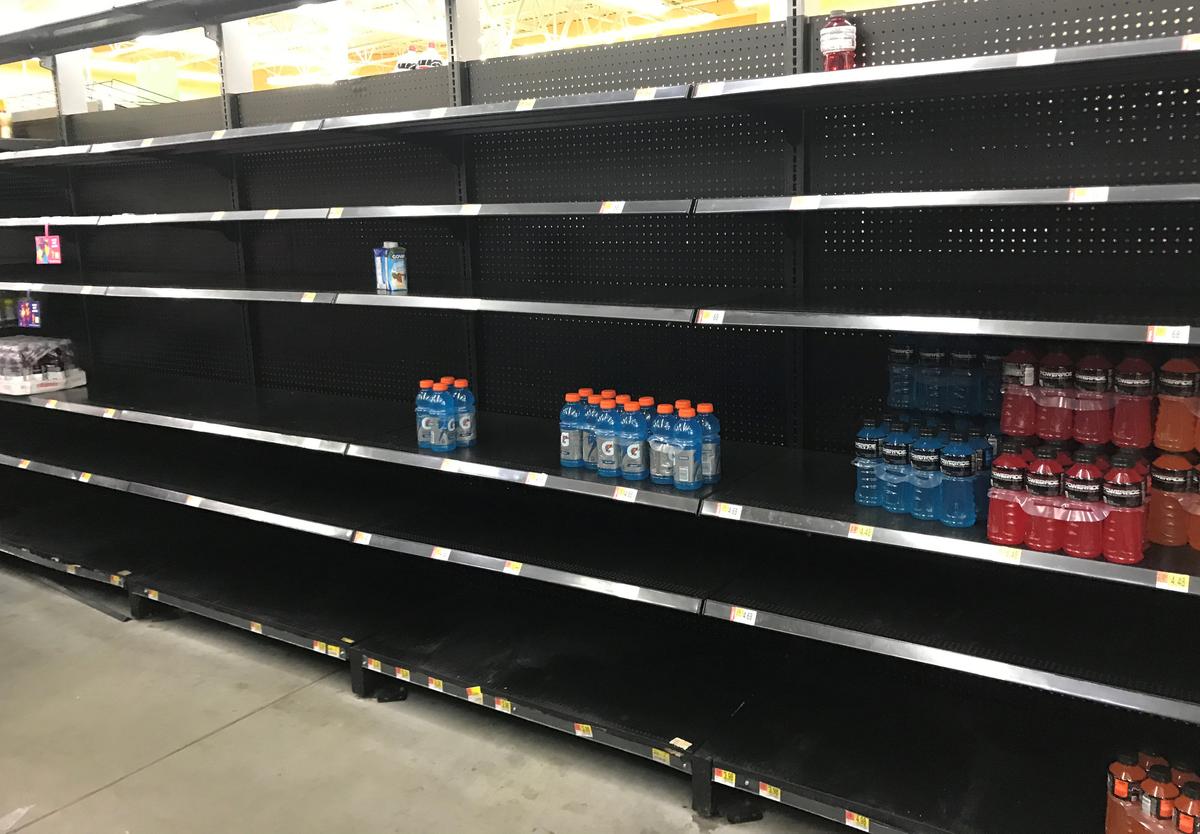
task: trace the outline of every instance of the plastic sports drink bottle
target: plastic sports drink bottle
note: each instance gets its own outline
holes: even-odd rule
[[[979,415],[982,410],[982,372],[979,366],[979,357],[974,348],[965,345],[950,351],[950,365],[946,378],[944,404],[946,410],[957,415]]]
[[[1001,408],[1001,428],[1004,434],[1011,436],[1028,437],[1036,434],[1036,402],[1033,396],[1033,389],[1037,381],[1037,371],[1036,358],[1032,351],[1025,348],[1019,348],[1006,355],[1002,366],[1003,380],[1003,388]]]
[[[983,352],[981,391],[981,409],[984,416],[991,418],[999,418],[1001,406],[1002,369],[1004,357],[998,346],[987,346]]]
[[[1026,474],[1026,492],[1038,499],[1028,511],[1031,517],[1025,543],[1028,548],[1043,552],[1056,552],[1062,549],[1065,535],[1065,523],[1056,516],[1059,509],[1059,502],[1063,489],[1063,469],[1057,458],[1057,449],[1043,445],[1034,450],[1035,460],[1029,467]]]
[[[1041,358],[1038,369],[1039,392],[1036,413],[1036,432],[1043,440],[1063,440],[1071,438],[1073,431],[1074,405],[1073,392],[1074,379],[1072,358],[1064,352],[1055,349]]]
[[[590,396],[592,396],[595,392],[593,388],[587,387],[583,387],[578,389],[581,404],[586,404]]]
[[[1150,470],[1150,488],[1147,536],[1152,543],[1168,546],[1179,546],[1187,543],[1188,515],[1179,499],[1189,490],[1192,466],[1186,458],[1177,455],[1165,454],[1155,459]]]
[[[1000,454],[992,463],[990,481],[991,486],[987,528],[987,538],[994,543],[1007,546],[1020,546],[1024,541],[1029,525],[1029,517],[1019,503],[1025,492],[1025,475],[1027,464],[1022,454],[1022,448],[1020,442],[1006,441],[1001,444]]]
[[[1100,556],[1103,550],[1103,515],[1098,511],[1102,496],[1103,474],[1096,464],[1094,451],[1079,449],[1074,456],[1074,463],[1064,475],[1064,496],[1067,500],[1068,515],[1065,526],[1063,549],[1067,555],[1079,558],[1094,558]]]
[[[673,474],[674,484],[677,489],[688,491],[699,489],[703,482],[701,467],[702,445],[702,429],[697,419],[694,408],[686,407],[679,410],[672,435],[672,443],[675,453],[675,462]]]
[[[1166,767],[1169,771],[1169,760],[1156,750],[1140,750],[1138,754],[1138,765],[1148,773],[1152,767],[1160,765]]]
[[[855,456],[853,462],[856,472],[855,502],[864,506],[880,506],[882,502],[882,495],[879,478],[882,465],[882,445],[887,433],[875,418],[865,418],[855,441]]]
[[[429,414],[432,419],[431,450],[439,452],[448,452],[456,449],[457,439],[457,405],[449,391],[449,386],[445,383],[433,384],[429,408]]]
[[[1080,359],[1075,368],[1074,379],[1076,406],[1074,417],[1074,439],[1081,444],[1105,444],[1111,441],[1112,419],[1112,404],[1109,392],[1112,380],[1112,365],[1107,358],[1099,354],[1090,354]]]
[[[1174,820],[1175,830],[1184,834],[1196,834],[1200,829],[1200,781],[1189,781],[1180,786],[1181,795],[1175,799],[1175,815]]]
[[[657,413],[648,428],[648,442],[650,454],[650,477],[655,484],[673,485],[674,452],[672,442],[675,419],[673,415],[674,408],[671,404],[664,403],[657,405]]]
[[[629,394],[618,394],[615,399],[616,407],[618,414],[618,420],[620,419],[620,415],[624,412],[624,406],[631,401],[636,402]]]
[[[1164,765],[1156,765],[1148,769],[1147,778],[1141,782],[1140,813],[1136,819],[1146,832],[1169,834],[1174,827],[1175,806],[1174,801],[1181,793],[1171,780],[1170,770]]]
[[[698,421],[702,430],[702,479],[705,484],[714,484],[719,482],[721,473],[721,457],[720,424],[714,412],[714,406],[710,403],[699,403],[696,407]]]
[[[1186,759],[1176,759],[1170,766],[1172,781],[1180,788],[1191,782],[1200,782],[1200,774],[1197,774],[1194,764],[1190,761]]]
[[[625,404],[624,411],[617,424],[617,445],[621,477],[626,480],[645,480],[648,476],[647,457],[646,453],[647,425],[639,403],[631,401]]]
[[[855,63],[857,40],[855,25],[846,18],[844,11],[837,10],[831,13],[827,21],[822,27],[819,34],[820,47],[823,57],[823,67],[825,71],[835,71],[853,68]]]
[[[675,411],[677,416],[679,411],[684,408],[693,408],[691,400],[685,399],[677,399],[674,404]]]
[[[1193,409],[1195,402],[1197,380],[1200,376],[1200,367],[1189,358],[1177,357],[1169,360],[1161,366],[1158,378],[1159,406],[1154,435],[1154,445],[1163,451],[1180,452],[1191,450],[1195,444],[1196,418]]]
[[[978,458],[976,452],[968,442],[965,433],[956,431],[951,433],[949,442],[941,451],[942,495],[942,507],[939,519],[944,525],[954,527],[969,527],[974,525],[976,520],[976,479],[980,477],[976,466]]]
[[[615,401],[618,392],[614,389],[604,389],[600,392],[601,400],[602,401],[605,399],[611,399]]]
[[[914,407],[913,395],[915,368],[915,349],[910,341],[895,341],[888,349],[888,375],[889,379],[887,401],[888,407],[896,409],[909,409]]]
[[[883,442],[882,447],[883,469],[879,477],[882,488],[882,507],[892,513],[911,514],[913,505],[913,487],[910,481],[911,468],[909,458],[909,450],[913,440],[909,433],[908,423],[893,419],[890,432]]]
[[[937,436],[937,428],[927,425],[921,429],[917,441],[911,445],[909,456],[912,473],[913,499],[912,517],[924,520],[938,520],[941,512],[941,496],[942,478],[940,466],[940,454],[943,443]]]
[[[432,443],[433,420],[430,410],[430,405],[434,381],[430,379],[424,379],[419,381],[419,390],[415,404],[415,409],[418,447],[427,449],[431,447]]]
[[[975,471],[977,475],[974,482],[976,493],[976,516],[982,518],[985,514],[987,509],[988,471],[992,465],[993,455],[993,447],[984,436],[981,427],[973,426],[966,430],[967,444],[972,448],[975,459]]]
[[[560,412],[560,462],[562,466],[569,468],[580,468],[583,464],[582,449],[583,417],[579,407],[579,393],[567,393],[565,397],[565,403]]]
[[[1121,754],[1109,766],[1107,776],[1107,792],[1105,834],[1133,834],[1132,821],[1140,810],[1140,784],[1146,777],[1146,771],[1137,764],[1137,756],[1130,754]]]
[[[599,417],[602,398],[598,395],[592,394],[588,398],[586,407],[582,409],[581,444],[583,465],[586,469],[594,471],[598,469],[597,460],[597,450],[595,436],[596,423]]]
[[[1189,545],[1192,549],[1200,550],[1200,515],[1194,503],[1184,508],[1188,510],[1187,520],[1188,538]],[[1191,492],[1200,492],[1200,464],[1191,471]],[[1199,775],[1196,781],[1200,781]]]
[[[656,412],[656,402],[654,397],[650,396],[642,396],[638,398],[638,403],[643,414],[646,417],[647,423],[651,420]]]
[[[1135,564],[1143,561],[1146,542],[1147,519],[1146,504],[1146,493],[1144,477],[1135,465],[1136,461],[1135,454],[1131,452],[1119,452],[1113,457],[1102,488],[1102,498],[1109,512],[1103,523],[1103,554],[1106,561],[1121,564]]]
[[[945,351],[938,345],[930,343],[921,347],[918,352],[918,363],[915,373],[914,402],[917,409],[928,412],[946,412],[946,381],[948,369],[945,364]]]
[[[605,399],[601,402],[599,415],[596,422],[595,437],[597,456],[597,473],[603,477],[616,478],[620,476],[620,459],[618,455],[617,438],[617,419],[616,404],[614,400]]]
[[[475,398],[469,387],[469,381],[465,379],[456,379],[451,393],[456,405],[457,417],[457,430],[456,447],[461,448],[467,448],[475,446],[477,441],[477,428]]]
[[[1112,440],[1115,445],[1124,448],[1142,449],[1150,445],[1152,438],[1152,427],[1151,418],[1153,387],[1153,368],[1146,360],[1138,356],[1130,356],[1122,360],[1114,370],[1114,408],[1112,426]]]

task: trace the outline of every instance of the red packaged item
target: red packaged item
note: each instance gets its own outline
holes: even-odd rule
[[[1019,546],[1024,542],[1030,519],[1020,504],[1025,492],[1025,475],[1028,465],[1023,455],[1020,441],[1005,441],[1000,448],[1000,455],[993,460],[991,471],[987,528],[987,538],[994,543],[1007,546]]]
[[[1150,768],[1159,765],[1167,766],[1168,770],[1170,766],[1168,759],[1158,752],[1152,750],[1148,751],[1141,750],[1138,754],[1138,766],[1149,773]]]
[[[1182,789],[1184,785],[1190,782],[1200,782],[1200,776],[1191,762],[1183,759],[1179,759],[1172,763],[1170,767],[1173,782]]]
[[[1103,528],[1104,514],[1101,503],[1104,478],[1100,468],[1095,464],[1095,453],[1081,448],[1075,454],[1073,466],[1065,473],[1063,490],[1067,512],[1063,546],[1065,554],[1078,558],[1096,558],[1103,553]]]
[[[1196,834],[1200,829],[1200,781],[1192,781],[1182,784],[1180,796],[1175,798],[1175,809],[1174,824],[1175,830],[1184,834]]]
[[[1119,363],[1114,371],[1114,407],[1112,423],[1112,442],[1119,447],[1139,449],[1148,447],[1152,441],[1153,428],[1151,418],[1153,395],[1153,369],[1147,361],[1138,356],[1130,356]]]
[[[1149,516],[1147,524],[1147,535],[1150,542],[1167,546],[1178,546],[1188,543],[1188,514],[1180,500],[1190,490],[1192,465],[1185,457],[1165,453],[1154,460],[1150,470],[1150,487]]]
[[[1184,508],[1188,512],[1187,523],[1188,542],[1191,549],[1200,550],[1200,498],[1194,494],[1184,500]],[[1200,465],[1196,465],[1191,474],[1191,488],[1192,494],[1200,490]],[[1196,780],[1200,782],[1200,777]]]
[[[1003,392],[1001,408],[1001,430],[1003,434],[1019,437],[1028,437],[1036,434],[1037,405],[1033,396],[1037,378],[1036,356],[1027,348],[1018,348],[1007,355],[1002,365],[1002,378]]]
[[[1065,533],[1065,523],[1057,516],[1060,512],[1060,499],[1063,487],[1063,469],[1057,459],[1056,450],[1049,446],[1042,446],[1035,449],[1036,460],[1030,465],[1026,474],[1026,491],[1033,499],[1023,505],[1031,520],[1025,538],[1025,545],[1031,549],[1043,552],[1056,552],[1062,549]]]
[[[1064,352],[1056,350],[1047,354],[1042,358],[1038,368],[1038,380],[1039,388],[1036,400],[1036,434],[1044,440],[1064,440],[1072,438],[1075,400],[1073,394],[1074,379],[1072,358]]]
[[[1120,564],[1135,564],[1143,561],[1146,542],[1146,493],[1144,477],[1135,465],[1135,452],[1119,452],[1113,459],[1102,488],[1102,497],[1108,513],[1103,523],[1103,555],[1107,561]]]
[[[1137,756],[1130,754],[1123,754],[1110,764],[1107,775],[1107,792],[1105,834],[1131,834],[1136,830],[1133,826],[1133,821],[1140,808],[1140,784],[1146,777],[1146,771],[1137,764]]]
[[[1177,357],[1169,360],[1161,366],[1158,378],[1159,406],[1154,435],[1154,445],[1163,451],[1182,452],[1191,450],[1194,446],[1196,431],[1195,400],[1197,381],[1200,377],[1200,367],[1188,357]]]
[[[1141,783],[1140,812],[1136,817],[1137,823],[1141,828],[1134,828],[1135,831],[1144,831],[1153,834],[1170,834],[1175,828],[1175,800],[1180,794],[1180,789],[1172,782],[1169,768],[1164,765],[1154,765],[1148,769],[1147,776]]]
[[[1075,396],[1074,439],[1082,444],[1107,444],[1111,441],[1112,421],[1112,400],[1110,392],[1112,380],[1112,364],[1107,358],[1099,354],[1090,354],[1080,359],[1076,365],[1074,375]]]
[[[823,56],[823,71],[835,71],[853,68],[855,64],[857,43],[856,26],[847,19],[844,11],[837,10],[832,12],[826,23],[819,30],[819,40],[820,50]]]

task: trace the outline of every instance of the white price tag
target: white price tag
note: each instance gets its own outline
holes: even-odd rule
[[[304,129],[307,123],[308,122],[302,121],[292,122],[288,132],[296,132]]]
[[[636,502],[638,490],[630,487],[619,486],[614,488],[612,499],[625,502]]]
[[[1072,187],[1069,191],[1069,201],[1075,203],[1094,203],[1107,202],[1109,195],[1109,186],[1092,186],[1090,187]]]
[[[507,714],[512,714],[512,703],[507,699],[503,698],[496,696],[498,697],[494,697],[494,708]]]
[[[576,736],[590,739],[594,737],[592,726],[588,724],[576,722],[574,725],[574,732]]]
[[[441,561],[449,561],[452,550],[448,548],[436,546],[431,549],[430,558]]]
[[[1036,66],[1046,65],[1054,63],[1056,59],[1057,49],[1043,49],[1018,53],[1016,63],[1017,67]]]
[[[157,590],[151,589],[147,589],[146,593],[146,597],[154,601],[159,601],[159,594]]]
[[[375,672],[382,672],[382,666],[381,662],[377,659],[371,658],[367,658],[367,668]]]
[[[483,694],[480,686],[473,686],[466,689],[467,698],[470,702],[481,705],[483,702]]]
[[[154,137],[148,137],[141,141],[140,147],[145,148],[150,146],[155,142]]]
[[[354,543],[364,545],[370,545],[372,538],[372,534],[362,531],[355,531],[353,538]]]
[[[211,215],[210,220],[212,222],[217,222],[222,221],[225,216],[226,212],[224,211],[216,211]]]
[[[638,101],[654,100],[658,87],[645,87],[643,88],[639,88],[635,91],[634,100]]]
[[[503,573],[513,575],[515,576],[520,574],[523,568],[523,563],[509,560],[506,560],[502,569]]]
[[[184,502],[187,506],[195,508],[200,506],[203,500],[201,497],[191,495],[187,495]]]
[[[779,787],[760,781],[758,784],[758,792],[760,796],[777,802],[781,801],[781,791]]]
[[[752,625],[756,624],[757,610],[733,606],[730,611],[729,621]]]
[[[106,408],[103,413],[103,418],[107,419],[111,419],[115,417],[117,412],[116,408]]]
[[[1146,342],[1153,343],[1186,344],[1190,343],[1190,326],[1182,325],[1177,326],[1161,325],[1148,325],[1146,333]]]
[[[460,463],[458,460],[446,458],[442,460],[440,467],[441,471],[456,473],[460,470]]]
[[[448,109],[447,107],[438,107],[430,110],[428,114],[428,118],[433,119],[439,119],[445,117]]]
[[[696,97],[714,96],[722,94],[724,90],[725,82],[707,82],[696,85],[695,92]]]
[[[79,482],[84,483],[89,483],[93,477],[92,473],[88,472],[81,472],[78,478]]]
[[[525,484],[540,487],[545,486],[548,480],[548,474],[539,472],[527,472],[525,479]]]
[[[444,685],[442,680],[427,675],[427,684],[428,688],[439,692],[444,692]]]
[[[263,632],[263,628],[261,623],[253,621],[249,622],[249,628],[253,633],[261,635]]]
[[[626,201],[620,200],[618,201],[603,201],[599,210],[601,214],[622,214]]]
[[[394,669],[394,676],[398,679],[408,682],[411,682],[411,675],[409,669],[397,666]]]
[[[821,204],[822,199],[822,195],[797,195],[792,197],[789,206],[789,210],[794,211],[810,211],[819,209]]]
[[[311,291],[303,293],[300,299],[301,303],[311,303],[315,301],[318,293]]]
[[[743,506],[741,505],[720,502],[717,505],[715,516],[721,518],[725,518],[733,520],[740,520],[742,514]]]
[[[719,768],[713,768],[713,781],[717,783],[733,787],[736,787],[736,774],[732,771]]]
[[[847,535],[850,538],[868,541],[873,540],[875,530],[874,526],[851,523],[848,528]]]
[[[1182,37],[1182,51],[1193,51],[1200,50],[1200,33],[1193,33]]]
[[[699,324],[722,325],[726,311],[722,310],[700,309],[697,313],[696,322]]]
[[[524,99],[520,99],[517,104],[515,110],[518,112],[528,111],[533,109],[537,99],[535,98],[526,98]]]
[[[845,825],[854,829],[865,832],[870,832],[870,819],[865,815],[846,810],[844,813],[844,821]]]
[[[459,215],[470,216],[475,216],[480,214],[482,204],[461,204],[459,211]]]

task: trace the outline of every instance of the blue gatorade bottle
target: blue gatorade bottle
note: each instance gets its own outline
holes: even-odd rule
[[[913,441],[907,423],[897,420],[892,420],[891,431],[882,444],[883,470],[879,477],[882,483],[882,506],[891,513],[911,514],[913,505],[913,486],[910,479],[911,469],[909,458],[910,447]]]
[[[646,450],[647,440],[647,423],[638,402],[630,401],[625,404],[624,411],[617,424],[617,446],[620,463],[620,474],[623,479],[636,481],[646,479],[649,475]]]
[[[713,403],[698,403],[696,407],[698,421],[702,430],[702,454],[701,463],[702,479],[705,484],[714,484],[719,482],[721,474],[721,455],[720,424],[714,412]]]
[[[906,340],[897,340],[888,348],[888,387],[887,404],[890,408],[901,409],[909,409],[915,407],[913,402],[916,352],[911,342]]]
[[[657,405],[657,412],[648,427],[648,440],[650,460],[650,477],[655,484],[673,485],[674,454],[672,436],[675,420],[673,413],[674,409],[668,402]]]
[[[601,402],[599,415],[596,422],[595,433],[595,439],[597,459],[597,471],[600,476],[615,478],[620,477],[620,459],[618,455],[617,434],[617,419],[616,404],[614,400],[605,399]]]
[[[945,395],[943,399],[943,407],[953,414],[976,416],[982,412],[982,370],[979,364],[979,355],[972,346],[965,344],[951,350],[950,357],[950,366],[945,377]]]
[[[656,413],[656,402],[654,397],[650,396],[640,396],[638,402],[641,411],[646,420],[647,424],[653,419]]]
[[[976,520],[976,481],[979,477],[975,464],[978,452],[967,441],[966,433],[956,431],[951,433],[950,441],[941,451],[942,491],[942,507],[939,519],[944,525],[954,527],[969,527],[974,525]]]
[[[457,439],[456,444],[458,448],[467,448],[475,446],[477,441],[477,431],[475,398],[469,387],[469,380],[460,378],[454,381],[454,388],[451,393],[456,404],[457,420]]]
[[[696,417],[695,408],[683,407],[679,411],[672,434],[672,443],[675,453],[675,463],[673,471],[674,484],[677,489],[688,491],[699,489],[703,482],[701,466],[702,452],[702,429]]]
[[[597,452],[595,436],[595,430],[600,411],[601,395],[588,395],[586,407],[582,408],[581,433],[581,450],[583,467],[593,471],[597,470]]]
[[[434,381],[430,379],[424,379],[419,381],[419,390],[415,404],[415,409],[418,447],[426,449],[430,448],[432,444],[433,419],[430,415],[430,405]]]
[[[940,469],[940,453],[943,443],[939,438],[937,428],[927,425],[920,430],[919,438],[910,449],[910,464],[912,468],[913,496],[912,517],[924,520],[938,520],[940,515],[942,475]]]
[[[446,383],[437,383],[432,388],[433,393],[430,402],[430,414],[433,424],[430,447],[433,451],[442,452],[454,451],[457,443],[457,407]]]
[[[918,363],[915,371],[914,404],[916,409],[928,412],[942,412],[947,410],[945,404],[945,380],[947,371],[944,350],[936,344],[928,343],[918,350]]]
[[[563,467],[572,468],[579,468],[583,466],[582,436],[583,432],[583,416],[579,407],[579,393],[567,393],[565,397],[565,403],[560,412],[560,462]]]
[[[855,502],[864,506],[881,506],[882,496],[879,478],[882,465],[882,443],[887,434],[876,418],[865,418],[855,440],[855,455],[853,463],[856,469],[856,487],[854,497]]]

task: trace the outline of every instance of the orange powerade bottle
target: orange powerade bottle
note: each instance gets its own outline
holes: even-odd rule
[[[1135,818],[1140,829],[1135,826],[1134,831],[1144,831],[1150,834],[1170,834],[1174,829],[1175,805],[1174,800],[1180,795],[1180,791],[1171,780],[1171,774],[1167,765],[1155,765],[1149,769],[1147,777],[1141,784],[1140,813]]]
[[[1186,834],[1197,834],[1200,830],[1200,782],[1192,781],[1183,785],[1181,789],[1181,795],[1175,799],[1174,830]]]
[[[1150,505],[1147,529],[1148,540],[1156,544],[1171,546],[1179,546],[1188,543],[1188,522],[1189,516],[1179,499],[1189,492],[1192,466],[1188,460],[1179,455],[1165,454],[1155,459],[1150,470]]]
[[[1184,785],[1190,782],[1200,782],[1200,777],[1192,763],[1186,760],[1181,759],[1174,762],[1170,767],[1173,782],[1182,789]]]
[[[1200,375],[1200,367],[1191,358],[1175,357],[1163,364],[1158,377],[1159,397],[1159,409],[1155,425],[1154,445],[1163,451],[1182,452],[1194,448],[1196,437],[1196,417],[1192,410],[1196,393],[1196,385]]]
[[[1133,826],[1134,815],[1139,811],[1140,784],[1146,777],[1146,771],[1138,765],[1138,757],[1132,754],[1122,754],[1108,767],[1105,834],[1132,834],[1135,830]]]

